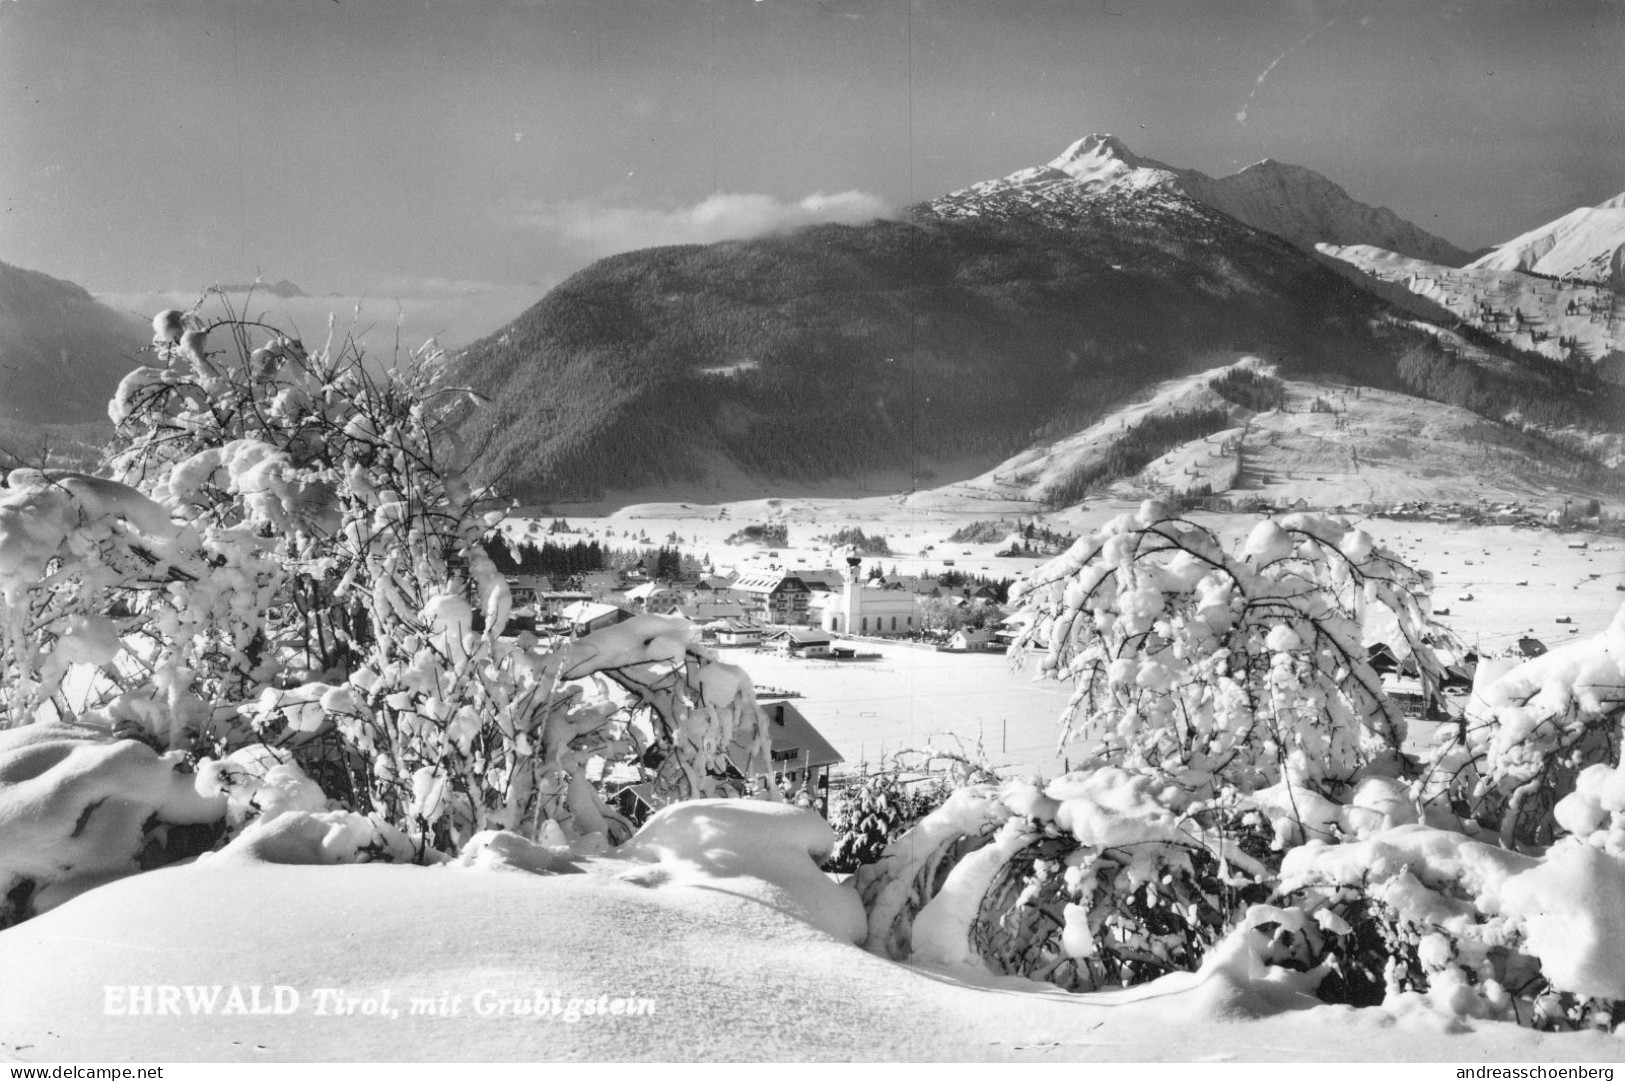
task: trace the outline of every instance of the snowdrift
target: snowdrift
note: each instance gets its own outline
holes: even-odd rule
[[[1454,1022],[1425,1010],[1400,1019],[1385,1011],[1312,1006],[1302,994],[1253,983],[1239,960],[1125,992],[1070,995],[1029,982],[885,961],[818,927],[782,899],[803,895],[823,826],[810,812],[758,804],[702,805],[673,808],[632,845],[632,858],[578,856],[549,866],[574,873],[534,873],[534,844],[492,835],[468,864],[319,866],[271,863],[244,843],[193,864],[125,878],[0,934],[0,1058],[130,1060],[920,1059],[1121,1059],[1364,1060],[1618,1058],[1617,1039],[1585,1034],[1555,1038],[1502,1024]],[[856,895],[829,884],[823,914],[855,911]]]

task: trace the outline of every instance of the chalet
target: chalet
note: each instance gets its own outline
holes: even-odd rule
[[[1385,642],[1374,642],[1368,648],[1368,662],[1374,671],[1383,675],[1402,672],[1403,667],[1399,657],[1391,645]],[[1408,669],[1414,673],[1414,665]]]
[[[763,641],[771,643],[791,657],[826,657],[830,655],[832,640],[829,634],[816,628],[798,627],[787,627],[768,633]]]
[[[625,601],[647,612],[659,614],[667,614],[680,606],[684,599],[683,592],[668,585],[653,581],[647,581],[627,590],[623,595]]]
[[[807,624],[809,589],[799,577],[780,571],[770,570],[766,571],[752,570],[741,574],[730,585],[730,595],[744,606],[748,615],[760,622],[776,624]]]
[[[949,651],[978,651],[986,649],[995,644],[992,634],[984,628],[959,628],[947,641],[944,648]]]
[[[560,617],[569,623],[574,634],[584,635],[603,628],[615,625],[633,617],[635,613],[618,606],[588,601],[580,601],[561,609]]]
[[[1447,714],[1444,704],[1435,691],[1430,693],[1418,677],[1395,672],[1391,672],[1381,676],[1381,686],[1385,695],[1397,705],[1405,716],[1430,720],[1444,720]]]
[[[714,634],[718,646],[733,647],[754,646],[761,643],[765,631],[762,626],[740,619],[721,619],[705,625],[704,629]]]
[[[750,761],[751,748],[745,737],[726,747],[727,777],[740,795],[750,794],[757,778],[767,774],[769,780],[808,793],[815,803],[820,814],[828,815],[829,769],[845,760],[804,716],[790,703],[780,700],[760,703],[761,718],[768,730],[769,762]],[[627,784],[623,781],[615,800],[620,811],[635,822],[642,822],[655,810],[653,785],[646,782]]]
[[[771,763],[774,774],[789,786],[810,793],[816,800],[821,814],[827,814],[827,804],[830,768],[845,760],[804,716],[790,703],[781,700],[762,703],[761,708],[768,727]]]
[[[1033,621],[1032,612],[1018,611],[1002,619],[994,633],[995,638],[1001,642],[1012,643],[1024,633]]]
[[[542,590],[535,593],[532,602],[535,608],[537,619],[543,621],[550,621],[562,618],[563,610],[572,605],[593,600],[591,595],[583,591]]]

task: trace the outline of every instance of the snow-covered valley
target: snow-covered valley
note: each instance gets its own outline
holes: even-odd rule
[[[857,895],[822,880],[810,853],[828,843],[827,829],[798,810],[760,805],[759,819],[697,809],[642,850],[565,855],[510,841],[446,866],[320,866],[319,844],[291,828],[283,845],[259,843],[106,885],[0,934],[0,1054],[13,1060],[576,1059],[1366,1060],[1610,1061],[1619,1058],[1616,1035],[1547,1032],[1462,1015],[1443,1001],[1413,995],[1367,1010],[1320,1004],[1292,983],[1235,956],[1137,988],[1077,995],[971,966],[886,961],[853,945]],[[1009,671],[1004,658],[868,643],[883,660],[858,666],[735,652],[757,682],[800,691],[799,705],[850,761],[878,760],[882,750],[980,738],[989,760],[1014,774],[1060,775],[1054,747],[1065,687]],[[1511,527],[1372,520],[1366,526],[1407,559],[1433,572],[1445,623],[1486,650],[1509,647],[1520,633],[1544,634],[1550,643],[1599,634],[1621,602],[1625,553],[1609,538]],[[790,531],[774,562],[824,564],[830,552],[811,538],[853,524],[916,553],[883,560],[908,573],[954,565],[986,574],[1032,569],[1038,560],[994,557],[992,544],[947,545],[947,535],[983,512],[974,498],[954,513],[924,510],[903,499],[777,500],[721,506],[647,505],[571,523],[581,538],[676,537],[717,564],[758,552],[725,542],[743,521],[781,521]],[[1098,505],[1043,519],[1048,524],[1087,532],[1124,506]],[[1238,546],[1256,518],[1198,514],[1198,519]]]

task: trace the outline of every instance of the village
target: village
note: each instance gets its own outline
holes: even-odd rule
[[[972,579],[962,573],[886,575],[876,566],[866,573],[861,556],[848,556],[843,567],[799,568],[748,565],[731,573],[652,578],[640,571],[596,570],[570,576],[551,575],[495,544],[489,551],[507,578],[515,607],[515,628],[581,635],[642,614],[679,615],[699,627],[706,642],[722,648],[769,646],[795,658],[856,657],[855,648],[837,644],[837,639],[910,639],[958,652],[1006,646],[1014,631],[1002,623],[1007,584]]]
[[[1071,689],[1025,669],[1009,651],[1025,623],[1005,607],[1010,583],[1059,551],[1086,519],[1049,521],[1037,528],[1002,522],[868,521],[871,556],[805,536],[799,524],[827,519],[786,501],[762,516],[771,523],[737,527],[726,515],[693,508],[683,517],[644,517],[653,507],[595,520],[518,523],[507,541],[487,548],[508,581],[515,608],[508,632],[573,638],[645,614],[680,616],[697,626],[701,640],[750,672],[769,726],[781,790],[827,814],[832,794],[876,771],[894,771],[905,785],[931,783],[932,761],[972,761],[1015,775],[1059,776],[1071,763],[1056,743],[1056,722]],[[1398,642],[1372,642],[1371,660],[1388,694],[1412,720],[1412,751],[1421,754],[1437,729],[1460,722],[1480,673],[1489,678],[1594,623],[1588,612],[1625,582],[1589,567],[1615,568],[1615,521],[1583,502],[1558,506],[1410,501],[1343,508],[1351,516],[1380,520],[1399,550],[1424,566],[1449,553],[1436,575],[1432,612],[1452,633],[1434,644],[1445,667],[1445,681],[1430,694],[1419,681],[1416,664]],[[1550,567],[1587,566],[1573,581],[1583,608],[1554,607],[1546,629],[1502,622],[1499,634],[1485,634],[1480,617],[1499,610],[1544,562]],[[537,539],[549,536],[577,544],[652,543],[650,528],[693,546],[692,552],[659,547],[611,568],[552,574]],[[650,811],[641,775],[601,778],[628,817],[639,821]],[[1485,532],[1519,538],[1508,552],[1529,550],[1518,578],[1505,580]],[[1539,594],[1539,605],[1558,605],[1554,579]],[[885,539],[912,552],[891,554]],[[1494,562],[1495,577],[1479,575]]]

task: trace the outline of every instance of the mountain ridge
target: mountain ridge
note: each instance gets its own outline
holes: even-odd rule
[[[1511,270],[1605,285],[1617,292],[1625,292],[1625,192],[1592,207],[1580,207],[1492,248],[1489,252],[1467,264],[1468,269]]]
[[[106,405],[123,374],[137,363],[137,355],[150,341],[150,325],[100,304],[79,284],[0,262],[0,419],[16,425],[107,423]]]
[[[1180,168],[1138,155],[1116,136],[1096,133],[1077,140],[1046,165],[1020,170],[1002,178],[978,183],[926,202],[935,214],[964,214],[967,206],[1001,191],[1017,191],[1047,201],[1093,198],[1112,190],[1127,191],[1168,190],[1182,194],[1312,252],[1317,243],[1367,244],[1440,264],[1458,266],[1470,260],[1472,254],[1381,207],[1372,207],[1353,198],[1344,188],[1310,168],[1266,158],[1226,177],[1214,178],[1197,170]]]
[[[908,220],[816,227],[756,240],[645,250],[603,259],[567,280],[499,333],[475,343],[452,363],[448,378],[481,391],[492,403],[485,416],[466,419],[464,433],[481,452],[482,476],[526,502],[603,498],[604,492],[702,485],[723,466],[791,485],[903,472],[920,479],[952,462],[957,476],[969,476],[1031,443],[1077,429],[1152,381],[1199,365],[1204,354],[1236,343],[1315,372],[1365,384],[1399,388],[1402,356],[1434,347],[1427,333],[1406,327],[1387,304],[1329,270],[1323,259],[1161,183],[1135,184],[1132,175],[1085,198],[993,183],[954,200],[950,212],[922,203]],[[1419,367],[1437,390],[1489,409],[1552,406],[1566,397],[1514,363],[1432,353]],[[1046,167],[1027,174],[1041,181],[1071,175]]]

